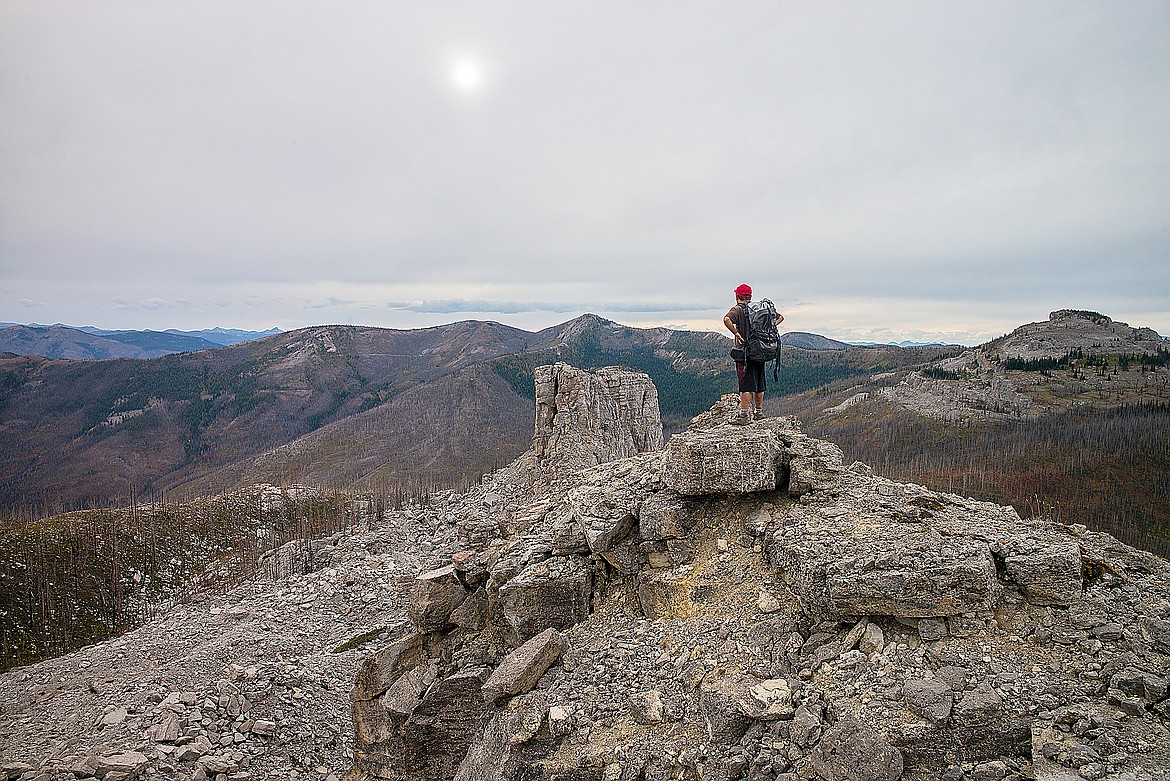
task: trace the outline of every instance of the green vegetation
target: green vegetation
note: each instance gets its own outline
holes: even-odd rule
[[[388,627],[380,627],[356,636],[346,641],[335,648],[330,652],[336,654],[343,653],[349,650],[361,647],[375,639],[386,631]]]
[[[947,370],[937,366],[931,366],[922,370],[922,374],[929,378],[944,380],[961,380],[964,378],[962,372]]]

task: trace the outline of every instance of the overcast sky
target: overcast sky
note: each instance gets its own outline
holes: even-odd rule
[[[328,323],[410,327],[484,318],[535,330],[589,311],[629,324],[717,329],[741,281],[773,300],[788,317],[785,328],[852,340],[937,339],[975,344],[1061,308],[1087,308],[1170,335],[1170,2],[1011,1],[1007,2],[729,2],[538,0],[477,2],[0,0],[0,321],[63,323],[111,328],[296,327]]]

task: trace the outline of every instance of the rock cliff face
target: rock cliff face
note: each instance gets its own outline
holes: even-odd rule
[[[535,370],[536,418],[533,452],[539,466],[547,473],[572,472],[607,461],[662,449],[663,437],[656,389],[647,375],[614,367],[603,368],[592,373],[561,363],[539,367]]]
[[[1170,770],[1170,564],[1081,527],[1022,520],[1013,509],[876,478],[864,464],[843,465],[839,447],[804,435],[794,418],[769,418],[741,428],[726,423],[736,399],[725,397],[662,450],[624,455],[625,434],[604,461],[605,440],[622,414],[582,392],[564,393],[565,382],[588,382],[568,367],[547,367],[538,374],[538,399],[574,400],[572,416],[559,401],[539,412],[534,452],[454,502],[465,549],[411,584],[411,624],[363,662],[353,693],[355,734],[353,779],[766,779],[1163,779]],[[630,382],[609,383],[608,398],[629,399]],[[604,424],[581,417],[603,409]],[[567,434],[555,421],[574,421]]]

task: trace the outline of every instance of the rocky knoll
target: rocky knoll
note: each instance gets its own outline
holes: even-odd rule
[[[459,499],[461,549],[443,566],[417,576],[410,586],[410,625],[363,661],[352,696],[355,732],[353,779],[737,779],[794,781],[798,779],[1164,779],[1170,771],[1170,564],[1081,527],[1022,520],[1014,509],[884,480],[859,463],[846,466],[836,445],[805,436],[793,418],[770,418],[741,428],[727,424],[735,399],[729,395],[658,452],[647,452],[549,476],[532,454]]]
[[[1078,310],[1052,311],[1047,321],[1025,324],[1005,336],[936,364],[928,370],[910,373],[896,385],[879,389],[876,394],[859,394],[829,412],[835,413],[871,399],[885,399],[929,418],[946,421],[1031,421],[1052,410],[1078,404],[1108,404],[1110,400],[1165,401],[1170,395],[1170,374],[1164,362],[1150,361],[1150,371],[1137,371],[1085,372],[1091,360],[1101,367],[1118,364],[1119,358],[1154,357],[1170,353],[1170,341],[1148,328],[1135,328],[1098,313]],[[1033,371],[1021,371],[1011,366],[1055,369],[1060,361],[1064,361],[1059,378]]]
[[[1151,328],[1135,328],[1096,312],[1066,309],[1051,312],[1047,321],[1023,325],[1008,335],[988,344],[989,352],[1003,356],[1026,360],[1057,359],[1078,350],[1086,354],[1111,354],[1124,353],[1149,355],[1170,348],[1170,343]]]

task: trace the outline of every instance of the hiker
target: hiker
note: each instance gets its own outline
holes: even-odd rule
[[[740,425],[763,418],[763,403],[766,386],[765,363],[772,357],[778,358],[779,341],[776,329],[785,318],[776,312],[769,299],[763,299],[755,309],[760,312],[767,311],[775,315],[775,322],[772,328],[758,328],[760,332],[768,331],[775,340],[776,355],[757,360],[758,354],[748,350],[751,337],[749,307],[752,297],[752,288],[746,284],[741,284],[735,290],[736,304],[728,311],[723,320],[725,326],[734,336],[737,350],[733,351],[739,383],[740,399],[739,410],[731,422]]]

